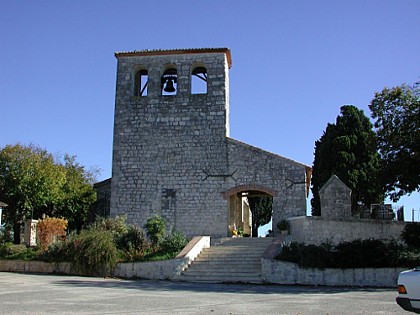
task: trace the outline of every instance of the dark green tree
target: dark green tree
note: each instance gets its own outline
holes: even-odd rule
[[[254,196],[253,198],[251,194],[251,197],[248,197],[248,200],[252,216],[252,237],[258,237],[258,228],[263,225],[269,223],[272,217],[272,197],[268,196]]]
[[[335,124],[328,124],[326,129],[320,139],[315,142],[315,148],[312,178],[312,188],[313,197],[311,201],[312,207],[312,215],[321,215],[321,209],[319,195],[319,191],[333,174],[337,175],[352,191],[352,214],[356,214],[360,210],[360,206],[369,206],[373,203],[377,203],[383,200],[382,190],[378,178],[380,167],[380,159],[376,147],[376,140],[372,125],[367,117],[365,116],[363,111],[351,105],[345,105],[340,108],[341,115],[337,117]]]
[[[403,85],[392,88],[384,88],[382,92],[376,93],[369,106],[374,123],[375,130],[378,140],[378,146],[382,161],[381,181],[386,193],[393,201],[397,201],[401,196],[408,194],[414,191],[420,191],[420,81],[412,86]]]

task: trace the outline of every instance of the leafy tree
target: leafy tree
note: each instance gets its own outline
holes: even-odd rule
[[[397,201],[402,196],[410,193],[414,191],[420,191],[420,81],[412,86],[402,85],[390,89],[386,88],[376,94],[369,106],[373,120],[375,119],[374,125],[378,141],[378,146],[381,157],[383,161],[381,176],[382,183],[386,192],[393,201]]]
[[[252,216],[252,237],[258,237],[258,228],[263,225],[269,223],[272,217],[272,197],[267,196],[265,197],[248,197],[248,200]]]
[[[52,155],[40,148],[32,145],[25,146],[19,145],[8,145],[0,151],[0,199],[7,203],[8,207],[6,213],[6,223],[13,225],[14,237],[14,244],[20,244],[21,226],[25,218],[31,217],[33,210],[39,208],[56,203],[60,197],[60,190],[65,180],[64,173],[59,171],[55,165]]]
[[[369,206],[373,203],[377,203],[383,200],[381,186],[378,182],[378,176],[380,165],[380,159],[376,149],[376,140],[372,125],[362,110],[350,105],[341,106],[341,116],[338,116],[335,124],[328,124],[320,140],[316,141],[312,177],[312,188],[313,198],[311,201],[313,215],[320,215],[321,211],[319,195],[319,191],[333,174],[337,175],[352,191],[352,214],[357,213],[362,205]]]
[[[65,182],[62,188],[62,199],[59,205],[59,211],[55,214],[69,219],[69,229],[72,230],[76,229],[80,231],[83,225],[87,223],[89,209],[96,199],[96,194],[93,188],[93,184],[95,179],[95,173],[91,171],[87,171],[83,166],[76,162],[76,157],[74,156],[65,155],[63,168],[65,175]]]
[[[68,220],[70,229],[80,229],[87,219],[87,210],[96,199],[92,185],[94,176],[92,172],[88,172],[76,162],[74,157],[66,155],[63,164],[55,161],[52,155],[45,150],[33,145],[25,146],[18,144],[16,145],[8,145],[0,150],[0,199],[9,205],[6,211],[6,222],[14,227],[14,243],[20,243],[21,225],[26,218],[39,218],[44,214],[53,217],[63,217]]]

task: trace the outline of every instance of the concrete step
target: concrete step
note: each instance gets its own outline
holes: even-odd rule
[[[182,278],[175,279],[175,280],[188,282],[209,283],[251,283],[258,284],[262,283],[261,277],[225,277],[227,276],[219,277],[215,277],[211,276],[205,277],[196,277],[182,276]]]
[[[214,245],[209,248],[204,249],[191,265],[175,279],[180,281],[203,282],[211,282],[215,283],[228,282],[261,283],[261,257],[264,252],[271,242],[272,238],[225,238],[217,240],[213,243]]]
[[[210,271],[208,272],[217,273],[222,273],[239,272],[237,273],[246,272],[252,272],[259,271],[261,267],[261,264],[255,264],[251,265],[235,266],[215,265],[207,264],[197,264],[194,266],[195,267],[188,270],[188,273],[196,271],[205,272]]]

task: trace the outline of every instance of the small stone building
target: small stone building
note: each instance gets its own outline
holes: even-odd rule
[[[280,219],[306,215],[306,202],[311,170],[308,166],[235,140],[229,137],[229,70],[232,66],[231,51],[225,47],[204,49],[164,50],[150,50],[115,53],[118,62],[117,71],[111,192],[110,212],[112,216],[127,215],[127,221],[142,226],[148,218],[155,214],[160,214],[172,228],[185,232],[187,236],[204,235],[223,237],[229,235],[229,226],[248,226],[249,215],[244,213],[243,196],[250,195],[272,196],[273,200],[273,227]]]
[[[322,187],[319,192],[320,197],[321,209],[321,216],[327,218],[352,218],[351,209],[351,189],[342,182],[337,176],[333,174],[330,178]]]

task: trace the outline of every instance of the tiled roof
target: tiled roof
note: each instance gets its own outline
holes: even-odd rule
[[[115,52],[115,58],[124,57],[137,56],[160,55],[169,55],[182,54],[215,53],[225,53],[227,58],[229,68],[231,68],[232,64],[231,54],[229,48],[195,48],[191,49],[173,49],[165,50],[161,49],[153,50],[138,50],[126,52]]]

